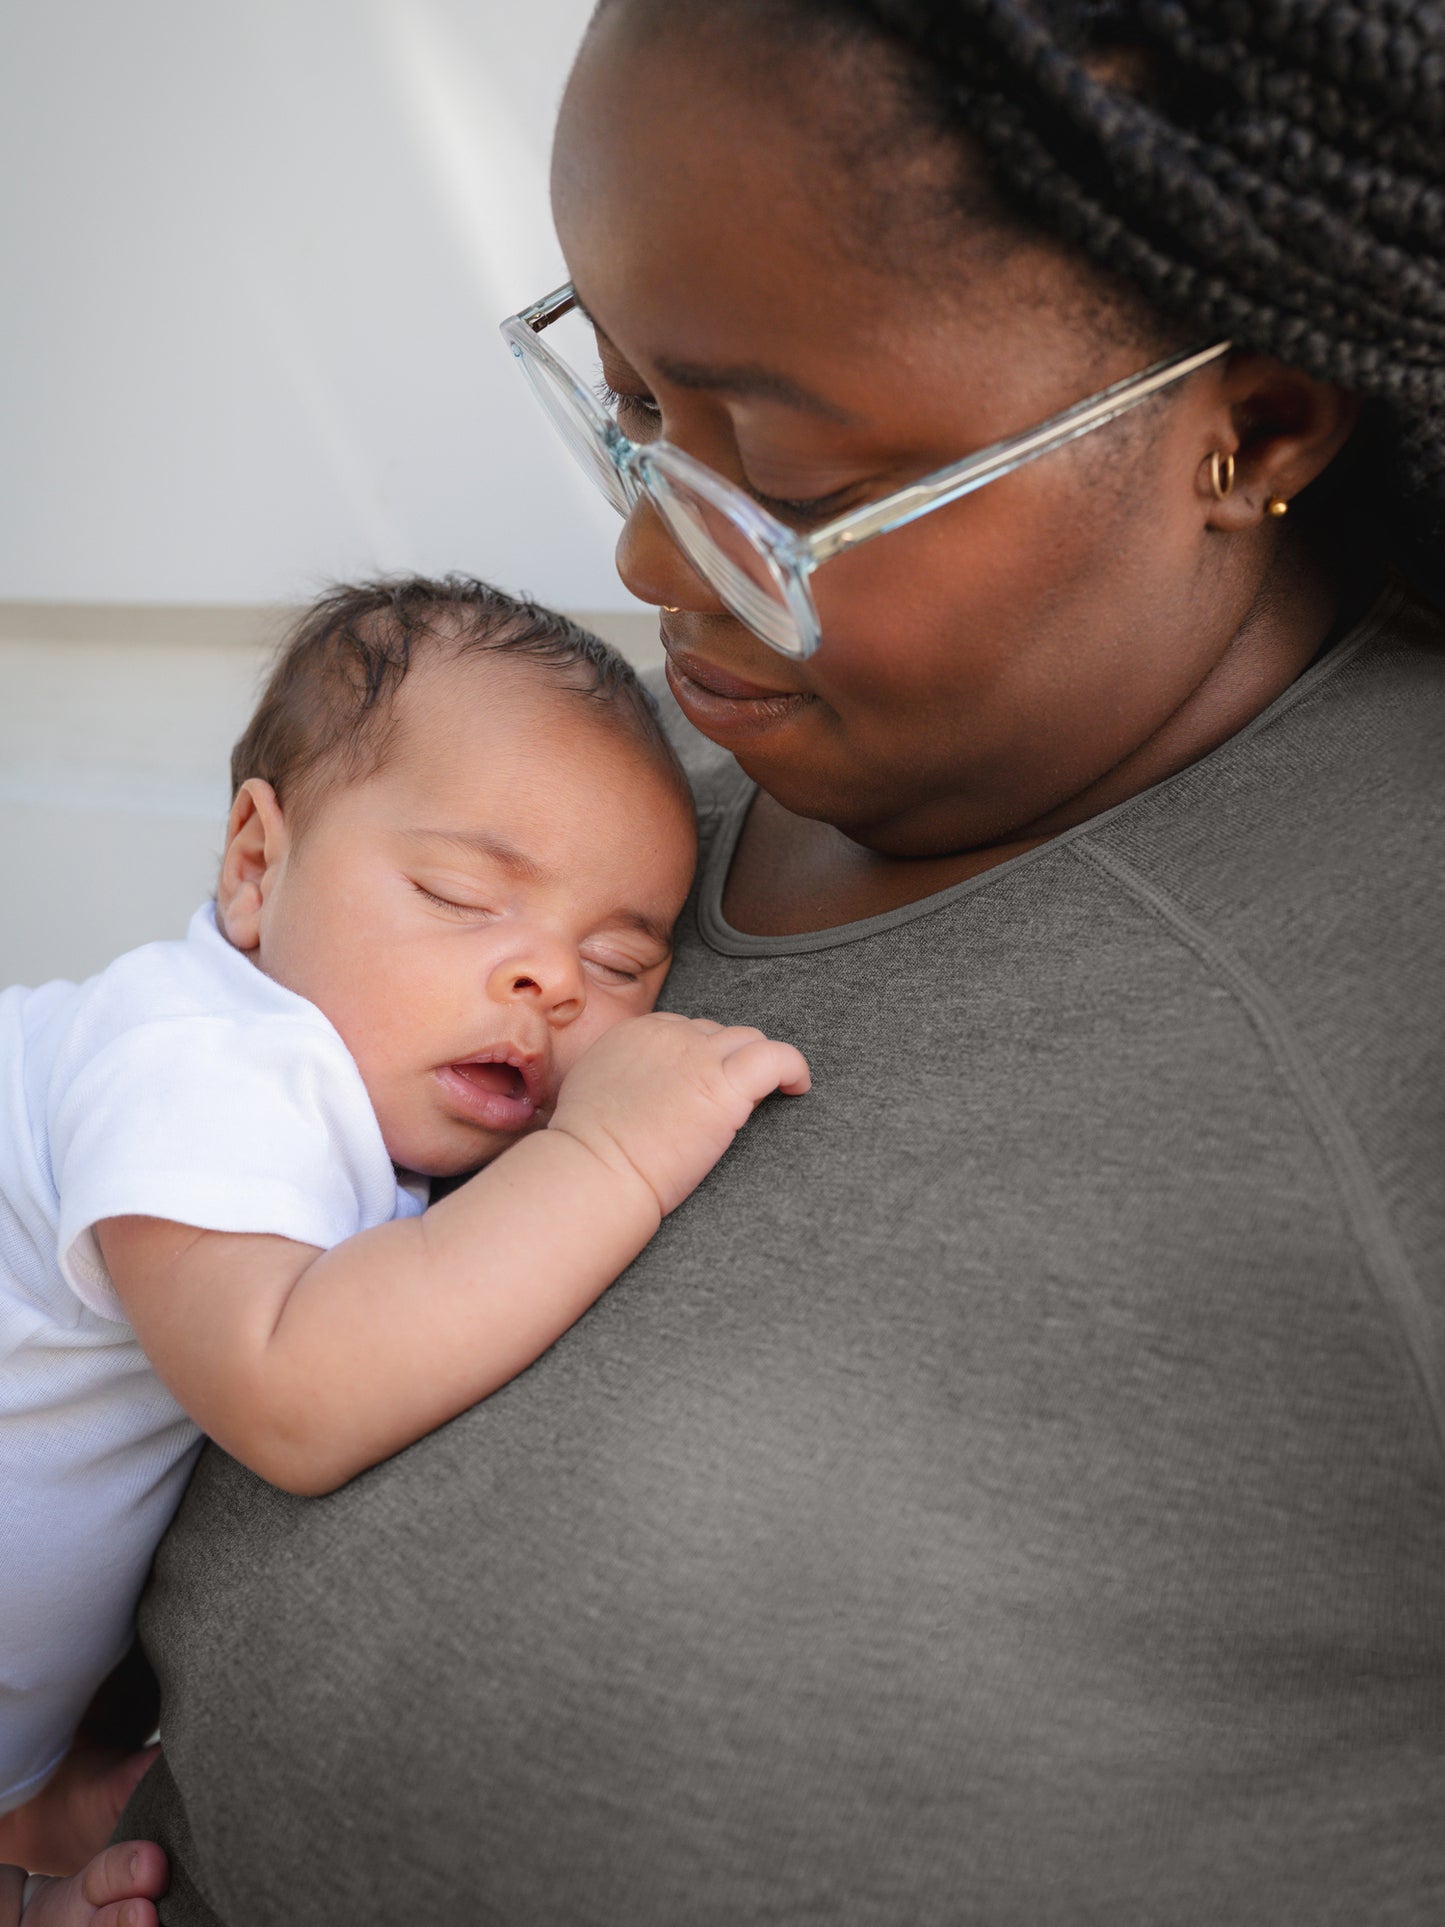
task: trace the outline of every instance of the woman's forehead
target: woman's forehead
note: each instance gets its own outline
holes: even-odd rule
[[[700,60],[700,50],[673,32],[645,39],[628,31],[629,7],[617,3],[605,11],[582,48],[560,113],[553,160],[553,209],[573,277],[600,328],[614,333],[612,286],[627,287],[630,307],[645,301],[646,291],[686,282],[726,320],[735,311],[805,315],[823,305],[825,282],[836,283],[845,270],[835,236],[837,198],[799,129],[747,93],[737,59]]]
[[[1034,334],[1040,356],[1055,360],[1070,344],[1065,293],[1075,271],[1062,250],[939,211],[960,163],[938,146],[893,150],[895,221],[926,205],[906,273],[871,248],[859,219],[859,171],[841,140],[835,78],[822,66],[777,81],[765,61],[714,31],[703,40],[675,31],[643,34],[634,0],[615,0],[599,17],[580,53],[560,114],[552,168],[554,213],[572,278],[594,321],[624,357],[653,373],[665,364],[743,366],[782,374],[844,410],[854,405],[845,391],[857,369],[876,370],[883,359],[910,383],[959,368],[959,352],[985,364],[1006,337],[1015,357]],[[856,104],[859,113],[886,111],[878,90],[866,90]]]

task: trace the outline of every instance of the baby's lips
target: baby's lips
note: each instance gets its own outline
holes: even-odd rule
[[[498,1094],[523,1095],[534,1108],[540,1108],[546,1096],[546,1066],[543,1054],[504,1040],[482,1048],[464,1059],[453,1060],[450,1068],[473,1082],[486,1082],[483,1074],[487,1066],[496,1065],[499,1072],[511,1070],[521,1081],[521,1092],[514,1085],[510,1093],[498,1082]]]
[[[513,1134],[533,1128],[539,1108],[522,1070],[507,1057],[491,1053],[479,1053],[443,1066],[435,1073],[448,1096],[448,1107],[458,1115],[489,1130]]]

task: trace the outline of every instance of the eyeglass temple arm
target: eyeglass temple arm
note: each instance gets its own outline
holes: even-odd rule
[[[984,449],[949,471],[927,478],[872,508],[867,504],[817,531],[807,545],[809,563],[814,567],[834,554],[911,522],[929,509],[956,500],[1084,434],[1136,406],[1167,385],[1180,380],[1229,351],[1233,343],[1224,340],[1154,365],[1140,376],[1128,378],[1075,405],[1040,428]]]
[[[568,282],[518,313],[512,320],[524,325],[534,333],[539,333],[553,322],[580,307],[573,285]]]

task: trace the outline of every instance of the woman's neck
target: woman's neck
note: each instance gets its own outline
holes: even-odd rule
[[[1220,660],[1165,725],[1096,781],[1055,809],[986,846],[920,857],[883,856],[854,842],[833,825],[794,815],[762,791],[755,797],[735,850],[723,895],[722,914],[739,931],[762,936],[794,935],[831,928],[903,907],[994,868],[1172,776],[1226,741],[1271,704],[1314,660],[1341,612],[1363,606],[1373,584],[1353,575],[1347,583],[1321,568],[1301,543],[1270,579]]]

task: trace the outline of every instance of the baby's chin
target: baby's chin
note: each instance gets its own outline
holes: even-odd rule
[[[475,1174],[524,1137],[545,1126],[545,1119],[538,1118],[525,1130],[507,1133],[460,1127],[443,1133],[425,1134],[382,1131],[390,1160],[398,1171],[434,1181],[451,1181],[453,1185]]]

